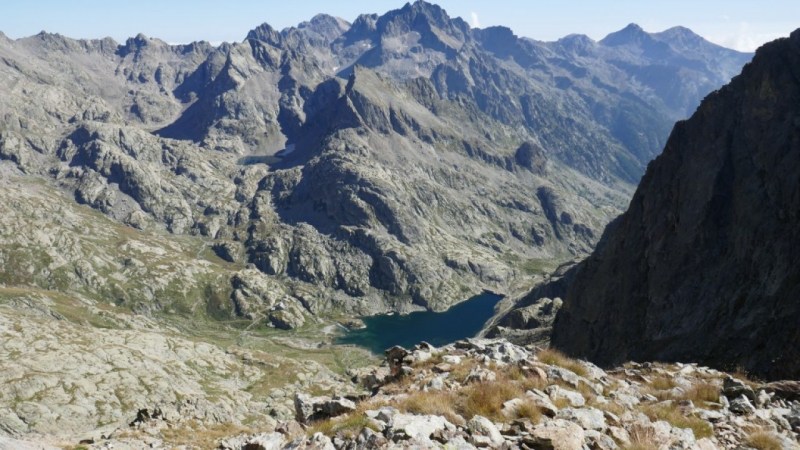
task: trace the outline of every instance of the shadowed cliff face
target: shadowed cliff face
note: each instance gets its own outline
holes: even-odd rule
[[[788,37],[763,46],[753,60],[730,84],[706,98],[692,118],[676,125],[662,155],[650,165],[626,213],[608,227],[595,253],[574,269],[563,307],[555,322],[552,342],[559,348],[607,365],[626,360],[687,360],[729,368],[739,367],[766,378],[800,377],[800,149],[800,30]]]

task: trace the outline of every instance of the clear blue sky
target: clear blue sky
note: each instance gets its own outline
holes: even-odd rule
[[[309,19],[317,13],[323,12],[353,21],[359,13],[381,13],[402,7],[405,0],[369,0],[213,0],[0,0],[0,31],[13,38],[28,36],[44,30],[76,38],[95,38],[109,36],[120,42],[140,32],[173,43],[207,40],[215,43],[223,41],[241,41],[249,30],[264,22],[281,29]],[[559,0],[439,0],[434,2],[445,8],[451,16],[460,16],[475,26],[507,25],[517,34],[541,40],[553,40],[571,33],[583,33],[597,40],[633,21],[648,31],[659,31],[675,25],[687,26],[712,41],[733,48],[749,51],[766,41],[786,35],[800,25],[800,0]]]

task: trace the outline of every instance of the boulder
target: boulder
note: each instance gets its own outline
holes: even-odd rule
[[[304,423],[325,418],[334,417],[356,410],[356,406],[354,402],[345,398],[339,397],[335,397],[331,398],[326,396],[312,397],[306,394],[297,393],[294,400],[296,418],[299,422]]]
[[[619,448],[614,439],[596,430],[585,430],[585,440],[588,447],[593,450],[615,450]]]
[[[548,379],[560,380],[569,385],[575,388],[579,386],[581,379],[578,375],[571,371],[570,370],[555,366],[547,366],[546,371],[545,369]]]
[[[722,393],[730,400],[743,395],[749,400],[754,403],[757,401],[756,394],[753,389],[741,381],[729,376],[724,379],[723,384]]]
[[[566,399],[572,407],[578,408],[584,406],[586,402],[585,398],[580,393],[565,389],[557,385],[551,385],[546,388],[545,391],[553,402],[557,402],[561,399]]]
[[[515,363],[527,360],[530,355],[528,351],[521,347],[505,341],[491,347],[487,354],[493,361],[505,363]]]
[[[458,365],[462,361],[462,357],[458,355],[444,355],[442,358],[443,363],[454,365]]]
[[[378,367],[376,368],[367,368],[358,370],[353,372],[352,381],[355,383],[360,385],[366,389],[373,390],[385,384],[389,380],[390,371],[388,367]]]
[[[581,427],[571,422],[560,419],[557,419],[548,421],[536,426],[533,430],[530,435],[523,438],[522,442],[532,448],[546,450],[583,450],[584,446],[584,432]]]
[[[472,369],[464,381],[465,384],[479,382],[494,381],[496,378],[496,373],[491,370],[479,367]]]
[[[391,376],[396,376],[401,375],[403,365],[405,359],[409,354],[408,350],[400,346],[393,346],[385,351],[385,357],[388,364]]]
[[[432,434],[438,431],[453,430],[457,428],[443,417],[432,415],[424,415],[404,414],[400,413],[393,416],[388,434],[392,440],[396,442],[411,439],[422,442],[429,441]]]
[[[533,390],[526,393],[526,397],[533,401],[536,406],[541,410],[543,414],[549,417],[553,417],[558,413],[558,409],[552,402],[549,396],[545,393],[541,391],[537,390]]]
[[[285,443],[285,439],[283,435],[276,432],[264,433],[250,437],[242,448],[245,450],[278,450],[282,449]]]
[[[565,408],[558,411],[556,418],[570,421],[579,425],[585,430],[591,430],[604,431],[607,427],[603,411],[593,408]]]
[[[796,401],[800,400],[800,381],[795,381],[786,380],[782,381],[778,381],[769,383],[763,386],[763,387],[767,392],[772,393],[779,398]]]
[[[467,424],[467,429],[470,433],[472,443],[478,447],[497,447],[503,444],[504,439],[499,430],[493,422],[487,418],[476,414]]]
[[[754,413],[756,409],[745,395],[741,395],[741,396],[730,401],[730,405],[729,407],[730,411],[736,414],[743,415],[748,415]]]

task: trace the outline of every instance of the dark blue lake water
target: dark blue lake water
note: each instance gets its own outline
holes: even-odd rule
[[[488,319],[493,315],[495,306],[503,296],[487,292],[460,303],[444,312],[438,313],[426,311],[413,313],[406,315],[382,315],[363,318],[367,328],[349,331],[337,339],[336,344],[352,344],[364,347],[377,354],[382,354],[384,350],[394,345],[399,345],[408,348],[424,340],[435,346],[441,346],[477,334]]]

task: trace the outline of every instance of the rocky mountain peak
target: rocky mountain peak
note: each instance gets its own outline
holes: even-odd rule
[[[125,43],[117,48],[117,54],[122,57],[125,57],[131,54],[140,54],[146,52],[156,52],[171,51],[172,46],[160,39],[148,37],[142,33],[138,33],[135,37],[128,38]]]
[[[302,30],[308,30],[313,32],[330,42],[331,42],[340,36],[349,29],[351,25],[343,19],[325,14],[316,14],[310,21],[304,22],[298,25],[297,29]]]
[[[483,45],[495,50],[505,47],[512,47],[516,46],[518,42],[518,38],[510,28],[502,26],[494,26],[481,29],[474,29],[472,33],[476,35]]]
[[[642,27],[634,23],[630,23],[624,28],[618,31],[609,34],[599,42],[603,45],[614,46],[640,44],[649,40],[652,39],[648,33],[644,31]]]
[[[424,15],[435,20],[441,24],[450,19],[445,10],[438,5],[421,0],[417,0],[412,3],[410,2],[406,3],[400,11],[414,15]]]
[[[567,51],[579,55],[587,55],[593,51],[597,47],[598,43],[588,36],[581,34],[572,34],[559,39],[556,43]]]
[[[677,26],[660,32],[650,34],[654,39],[666,43],[676,52],[694,56],[695,59],[708,61],[716,59],[719,60],[722,55],[729,55],[733,54],[748,55],[748,54],[725,48],[709,41],[685,27]],[[729,72],[728,77],[729,78],[738,73],[737,69]]]
[[[268,23],[264,23],[247,33],[246,40],[251,40],[262,41],[274,46],[280,46],[282,41],[282,35],[270,25]]]
[[[406,31],[413,31],[421,34],[424,45],[435,47],[442,45],[457,49],[467,37],[469,26],[459,18],[451,19],[445,10],[437,5],[420,0],[413,3],[408,3],[401,9],[389,12],[381,17],[376,24],[378,33],[390,35]]]
[[[675,26],[654,34],[658,36],[662,36],[674,39],[697,40],[705,40],[701,36],[697,34],[689,28],[682,26]]]

